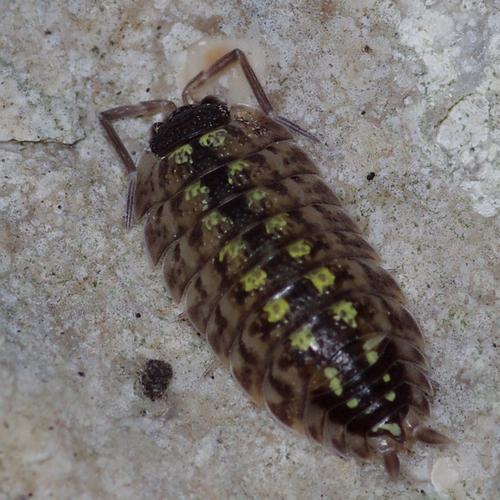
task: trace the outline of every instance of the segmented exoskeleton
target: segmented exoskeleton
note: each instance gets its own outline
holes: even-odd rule
[[[100,119],[130,176],[127,222],[145,217],[145,239],[154,264],[162,263],[165,280],[174,300],[184,301],[189,318],[256,404],[266,406],[278,420],[342,454],[350,454],[368,460],[380,454],[391,477],[397,477],[399,470],[398,452],[410,447],[415,440],[442,445],[447,438],[420,423],[428,414],[433,391],[426,375],[427,368],[420,329],[405,307],[402,292],[391,276],[379,266],[377,254],[360,236],[357,227],[342,210],[338,199],[320,178],[315,164],[293,143],[292,132],[314,138],[294,123],[276,115],[244,54],[236,48],[197,76],[183,90],[184,105],[178,109],[171,101],[150,101],[103,112]],[[262,109],[228,105],[213,96],[196,102],[194,91],[233,62],[239,62]],[[136,166],[111,124],[115,119],[167,112],[163,121],[152,126],[150,146]]]

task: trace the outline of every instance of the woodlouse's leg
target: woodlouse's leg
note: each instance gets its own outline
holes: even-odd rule
[[[382,455],[385,469],[392,481],[396,481],[398,479],[400,472],[400,462],[396,451],[392,449],[388,449],[387,451],[382,452]]]
[[[183,91],[182,96],[184,104],[189,104],[190,100],[196,102],[193,93],[213,77],[224,70],[229,66],[237,62],[239,63],[258,103],[264,113],[291,130],[304,136],[316,142],[320,142],[316,137],[296,124],[281,116],[275,115],[274,110],[264,90],[248,60],[244,52],[239,49],[234,49],[223,56],[219,59],[206,70],[201,71],[192,80],[188,82]]]
[[[130,229],[132,222],[132,215],[136,183],[136,166],[129,152],[113,125],[114,121],[127,118],[135,118],[153,115],[163,112],[170,113],[177,109],[173,102],[166,100],[152,100],[141,102],[136,105],[126,105],[106,110],[100,113],[99,118],[102,125],[105,130],[110,141],[120,158],[129,177],[129,184],[127,198],[126,217],[126,227]]]

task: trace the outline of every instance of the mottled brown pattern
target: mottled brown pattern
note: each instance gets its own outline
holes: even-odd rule
[[[301,211],[294,211],[289,214],[290,222],[285,230],[276,233],[281,238],[272,238],[263,231],[264,221],[247,233],[242,234],[237,237],[243,247],[238,256],[227,263],[227,257],[222,263],[218,255],[205,264],[193,280],[186,292],[186,306],[189,318],[198,329],[204,330],[214,303],[219,300],[221,295],[225,293],[237,277],[246,274],[253,266],[260,265],[265,268],[264,262],[269,261],[273,266],[273,259],[278,257],[287,259],[300,266],[310,260],[310,255],[304,256],[298,261],[294,262],[287,253],[286,247],[302,241],[310,246],[313,254],[320,252],[327,252],[333,256],[342,257],[354,256],[364,258],[378,259],[373,249],[356,233],[341,231],[337,231],[328,224],[328,219],[319,219],[314,223],[300,222]],[[267,238],[267,242],[254,247],[261,235]]]
[[[325,359],[330,359],[339,349],[347,347],[353,340],[362,338],[375,334],[391,334],[395,336],[399,335],[399,331],[393,329],[391,324],[384,312],[377,312],[374,307],[377,297],[360,293],[358,288],[347,296],[345,291],[354,288],[353,283],[346,279],[342,288],[339,283],[337,287],[338,293],[325,295],[321,300],[317,300],[313,294],[308,296],[302,286],[307,286],[303,280],[295,283],[293,287],[287,290],[287,299],[291,302],[295,292],[297,303],[295,314],[291,314],[286,321],[275,326],[268,323],[263,316],[262,311],[258,308],[242,320],[235,329],[238,333],[231,346],[230,363],[234,374],[238,377],[238,371],[242,364],[239,351],[242,345],[248,351],[259,357],[259,361],[250,368],[253,374],[254,384],[250,392],[255,401],[260,401],[260,390],[267,363],[275,343],[278,339],[285,338],[292,332],[308,324],[319,324],[315,331],[321,356],[309,356],[303,360],[321,366]],[[363,321],[355,331],[345,326],[327,320],[332,318],[327,309],[341,298],[353,300],[360,312]],[[229,320],[224,327],[220,327],[222,332],[229,331]],[[414,352],[414,361],[420,362],[420,357]],[[223,317],[219,313],[218,318]],[[406,356],[410,357],[411,353]]]
[[[268,217],[293,208],[318,203],[325,203],[338,204],[338,199],[330,192],[326,194],[309,189],[304,190],[301,188],[319,183],[316,175],[305,174],[289,177],[260,188],[265,197],[249,205],[248,196],[253,190],[245,191],[218,206],[212,213],[216,211],[227,219],[226,223],[210,229],[200,220],[185,234],[180,237],[167,251],[164,261],[164,274],[167,285],[173,298],[178,301],[182,296],[185,286],[199,268],[200,264],[220,251],[226,242],[250,226],[259,222]],[[179,244],[183,261],[181,265],[170,258],[170,254]]]
[[[329,296],[329,292],[325,292],[322,296],[318,296],[317,290],[304,275],[310,271],[319,267],[327,267],[336,278],[334,289],[336,293],[346,290],[371,291],[375,287],[388,296],[394,298],[400,298],[401,294],[391,277],[382,269],[369,261],[337,259],[330,254],[327,247],[326,251],[319,251],[311,255],[307,262],[298,262],[286,255],[279,254],[270,259],[260,267],[267,273],[268,278],[263,286],[251,293],[247,293],[243,290],[240,282],[235,282],[231,289],[219,299],[216,307],[228,321],[227,329],[221,330],[218,325],[209,319],[207,323],[206,332],[207,338],[219,356],[224,357],[232,342],[236,333],[240,330],[237,326],[248,313],[263,305],[267,300],[281,292],[280,296],[289,302],[291,310],[289,314],[297,314],[305,310],[310,313],[310,307],[319,304]],[[268,329],[275,326],[264,322],[262,329]]]
[[[145,226],[145,233],[146,243],[154,264],[158,262],[166,248],[176,239],[180,237],[200,219],[204,214],[217,207],[239,194],[260,186],[272,185],[283,178],[298,174],[317,173],[317,169],[308,159],[299,163],[290,161],[288,167],[284,167],[284,158],[292,159],[296,151],[296,147],[288,143],[278,143],[271,152],[268,148],[249,156],[238,162],[231,162],[220,165],[199,177],[191,183],[186,185],[167,201],[158,204],[153,208]]]
[[[216,149],[201,148],[196,137],[188,142],[193,148],[193,164],[178,165],[167,155],[160,158],[150,152],[146,152],[138,163],[137,170],[137,182],[134,212],[137,219],[141,218],[156,204],[167,200],[186,184],[190,182],[211,168],[234,159],[243,158],[251,153],[256,152],[277,141],[291,139],[291,135],[285,128],[262,115],[259,111],[243,106],[236,106],[231,109],[231,121],[229,125],[221,128],[226,129],[228,133],[224,146]]]
[[[145,229],[146,243],[154,263],[162,261],[166,285],[175,301],[182,300],[192,323],[204,336],[256,404],[265,405],[278,420],[341,453],[368,459],[385,450],[384,461],[394,467],[395,455],[414,440],[430,438],[429,430],[413,431],[429,411],[433,391],[426,375],[427,366],[420,329],[404,305],[404,296],[392,276],[381,268],[375,251],[363,240],[354,222],[339,208],[339,201],[320,177],[311,159],[291,141],[289,132],[256,110],[242,106],[232,108],[230,124],[209,131],[212,135],[192,138],[161,158],[146,152],[139,164],[134,212],[137,219],[148,213]]]

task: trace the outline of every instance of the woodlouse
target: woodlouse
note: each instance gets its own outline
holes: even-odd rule
[[[421,424],[429,413],[433,390],[426,374],[428,367],[423,351],[423,337],[414,319],[404,307],[404,296],[393,278],[379,266],[377,253],[363,240],[356,226],[341,209],[338,199],[318,175],[317,167],[293,141],[293,132],[315,139],[296,124],[277,116],[242,50],[234,49],[192,79],[183,90],[183,106],[178,108],[171,101],[159,100],[105,110],[99,117],[130,178],[127,208],[127,225],[146,216],[145,239],[154,264],[162,262],[164,278],[175,301],[184,301],[188,316],[256,404],[266,407],[282,423],[339,452],[367,460],[381,456],[391,478],[399,475],[398,452],[408,449],[416,440],[442,445],[448,438]],[[237,61],[241,66],[261,109],[227,104],[211,95],[197,102],[193,93],[210,79]],[[167,113],[163,121],[152,125],[150,145],[136,166],[111,123],[118,119],[161,113]]]

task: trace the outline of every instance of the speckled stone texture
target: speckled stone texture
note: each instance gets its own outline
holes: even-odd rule
[[[314,499],[417,498],[498,499],[499,464],[498,253],[500,182],[500,3],[496,0],[294,0],[205,0],[83,1],[0,0],[0,277],[0,499],[113,499],[214,499],[307,498]],[[280,113],[305,125],[321,138],[321,145],[305,145],[402,287],[426,334],[433,377],[438,387],[432,422],[441,430],[447,429],[458,444],[442,451],[419,445],[404,461],[400,482],[389,483],[381,465],[360,466],[351,460],[343,460],[281,428],[247,401],[227,372],[217,367],[205,342],[196,336],[167,296],[158,271],[151,268],[143,250],[141,227],[125,232],[122,220],[127,181],[96,120],[99,110],[158,97],[180,98],[178,54],[200,37],[219,34],[252,38],[267,50],[266,88]],[[153,401],[144,395],[140,373],[149,358],[171,364],[174,377],[164,396]],[[145,144],[146,120],[119,125],[131,148],[138,153]]]

